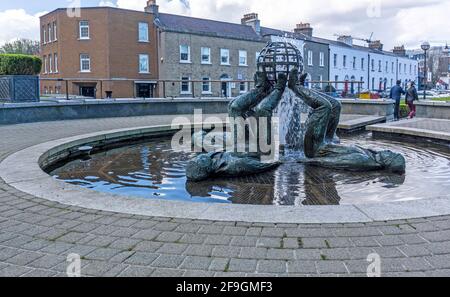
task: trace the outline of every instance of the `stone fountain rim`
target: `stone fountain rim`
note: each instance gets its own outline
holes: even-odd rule
[[[129,196],[122,196],[94,191],[56,180],[43,171],[42,167],[46,167],[51,159],[63,159],[67,152],[72,149],[89,144],[113,142],[145,136],[156,136],[166,133],[179,131],[170,126],[147,126],[98,132],[60,139],[36,145],[14,153],[9,156],[0,163],[0,177],[9,185],[20,191],[41,199],[57,202],[66,205],[111,212],[145,216],[217,221],[232,221],[258,223],[319,224],[364,223],[379,221],[399,220],[450,215],[450,197],[437,197],[420,200],[360,205],[321,206],[307,206],[301,207],[285,206],[240,205],[197,203],[154,199],[150,200]]]

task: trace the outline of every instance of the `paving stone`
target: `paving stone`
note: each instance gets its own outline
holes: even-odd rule
[[[434,268],[439,269],[450,269],[450,255],[436,255],[432,257],[427,257],[425,258],[427,262],[431,264]]]
[[[152,263],[152,267],[171,268],[175,268],[179,267],[184,260],[186,256],[174,255],[161,255]]]
[[[108,248],[98,248],[86,255],[87,260],[88,259],[95,260],[101,260],[105,261],[110,259],[114,256],[120,253],[120,250]]]
[[[166,254],[181,254],[186,250],[188,246],[187,244],[173,243],[164,243],[157,251],[157,253]]]
[[[247,228],[243,227],[226,226],[224,229],[222,234],[227,235],[242,236],[246,235],[247,231]]]
[[[246,259],[266,259],[267,257],[267,253],[268,249],[264,248],[256,248],[244,247],[243,249],[242,247],[240,254],[239,253],[239,258]]]
[[[156,241],[165,242],[178,242],[184,234],[180,233],[172,232],[163,232],[155,239]]]
[[[44,256],[42,253],[33,252],[27,251],[23,252],[21,252],[21,253],[7,259],[5,259],[5,262],[15,265],[20,266],[25,266],[38,259]]]
[[[89,276],[114,277],[119,275],[128,266],[121,264],[117,264],[102,262],[94,262],[89,264],[81,270],[82,275]]]
[[[241,251],[241,248],[239,247],[225,246],[217,246],[213,248],[212,255],[213,257],[232,258],[237,258],[239,255]]]
[[[133,239],[127,238],[122,238],[112,242],[109,246],[109,248],[121,250],[125,251],[128,250],[133,250],[136,245],[142,241],[140,240]]]
[[[38,269],[34,269],[22,275],[24,277],[36,278],[40,278],[55,277],[57,274],[57,272],[55,271],[46,270]]]
[[[281,248],[282,244],[282,239],[280,238],[276,238],[262,237],[257,239],[257,247],[266,248]]]
[[[302,247],[305,248],[328,248],[326,241],[326,239],[322,238],[302,238]]]
[[[347,269],[342,261],[318,261],[320,262],[316,262],[317,269],[320,275],[321,274],[346,274],[348,273]]]
[[[205,240],[204,242],[205,244],[216,245],[226,245],[230,244],[232,238],[230,237],[232,236],[220,235],[208,235]]]
[[[159,254],[150,253],[136,252],[131,256],[129,257],[124,261],[124,263],[134,265],[148,266],[149,265],[156,260],[159,256]]]
[[[398,247],[400,251],[409,257],[416,257],[431,256],[431,252],[426,248],[426,245],[412,245],[408,246],[402,246]]]
[[[295,250],[295,258],[298,260],[317,260],[321,259],[321,253],[319,249],[298,249],[300,250]]]
[[[381,258],[401,258],[406,257],[398,248],[394,247],[374,247],[375,253],[379,254]]]
[[[139,242],[134,248],[134,250],[144,252],[156,252],[162,245],[163,247],[163,243],[150,241],[141,241],[143,242]]]
[[[287,270],[287,263],[286,261],[274,260],[259,260],[257,266],[257,272],[260,273],[285,273]]]
[[[208,257],[212,255],[213,247],[215,246],[205,245],[189,245],[185,252],[184,253],[185,255],[194,256],[206,256]]]
[[[64,262],[66,262],[66,258],[61,256],[53,255],[43,255],[45,256],[41,257],[34,261],[28,264],[28,266],[35,268],[43,269],[47,269],[48,270],[55,266]]]
[[[268,249],[266,257],[267,259],[282,260],[294,260],[295,258],[294,254],[294,250],[282,249]]]
[[[298,274],[317,274],[317,271],[316,266],[314,261],[288,261],[287,263],[288,271],[289,273]]]
[[[149,277],[154,271],[154,269],[153,268],[143,267],[133,266],[129,266],[119,274],[119,277]]]
[[[207,257],[191,256],[187,256],[181,265],[180,269],[193,270],[207,270],[210,266],[213,258]]]
[[[211,264],[210,265],[209,270],[214,271],[218,271],[223,272],[228,269],[230,259],[222,258],[212,258]]]
[[[16,266],[9,266],[0,270],[0,277],[17,277],[22,276],[31,271],[33,270],[31,268]]]
[[[192,278],[193,277],[197,277],[195,278],[202,277],[200,278],[209,277],[214,277],[214,274],[216,274],[212,271],[207,271],[191,270],[187,270],[183,276],[184,277]]]
[[[139,239],[148,240],[152,240],[154,239],[162,233],[160,231],[150,230],[141,230],[132,236],[132,238]]]
[[[185,273],[185,271],[183,270],[172,269],[158,268],[159,269],[155,269],[151,276],[152,277],[168,277],[172,278],[177,277],[182,277]]]
[[[229,268],[228,271],[231,272],[254,272],[256,269],[257,261],[255,260],[241,259],[231,259],[229,264]]]
[[[434,243],[426,244],[427,251],[428,250],[435,255],[437,255],[450,254],[450,242],[432,242]]]
[[[233,237],[231,241],[231,246],[248,247],[255,247],[257,243],[257,238],[255,237],[235,236],[237,237]]]
[[[299,245],[298,238],[283,238],[282,247],[284,248],[295,249],[299,248]]]

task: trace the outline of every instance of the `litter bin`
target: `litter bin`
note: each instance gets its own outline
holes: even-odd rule
[[[112,91],[105,91],[106,95],[106,97],[107,99],[111,99],[112,97]]]

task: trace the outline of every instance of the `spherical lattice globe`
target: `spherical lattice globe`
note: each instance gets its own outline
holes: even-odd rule
[[[281,73],[288,75],[293,68],[298,68],[300,74],[303,70],[303,59],[300,52],[298,48],[290,43],[286,42],[271,42],[262,50],[257,60],[257,67],[259,72],[266,73],[268,80],[273,83],[276,83],[278,75]]]

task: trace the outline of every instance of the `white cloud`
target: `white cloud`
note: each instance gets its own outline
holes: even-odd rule
[[[417,46],[421,40],[441,40],[450,37],[450,27],[447,23],[450,6],[450,1],[446,0],[340,0],[304,0],[300,1],[284,0],[189,0],[190,10],[179,0],[157,0],[161,12],[233,22],[239,22],[243,14],[251,12],[258,12],[263,26],[292,30],[298,22],[310,22],[315,30],[315,35],[328,38],[335,38],[333,34],[351,34],[358,37],[368,38],[373,31],[375,39],[381,39],[387,50],[396,45],[404,44],[411,47]],[[146,0],[117,0],[118,7],[141,10],[146,6]],[[368,17],[377,15],[379,10],[379,17]]]
[[[0,31],[0,44],[14,40],[20,38],[26,38],[35,40],[39,40],[39,31],[40,26],[39,19],[40,16],[47,12],[38,13],[34,15],[27,14],[24,9],[14,9],[10,10],[0,11],[0,28],[3,28]]]

